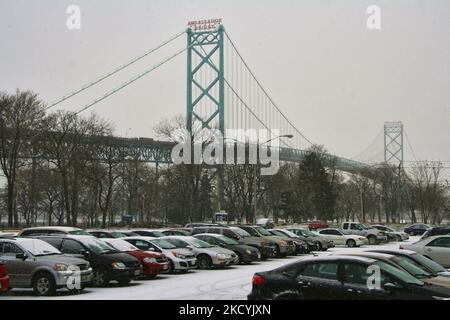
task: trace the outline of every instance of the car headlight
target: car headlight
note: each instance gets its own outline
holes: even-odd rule
[[[125,269],[126,267],[124,263],[120,262],[113,262],[112,265],[113,268],[116,269]]]
[[[358,240],[365,240],[367,238],[361,237],[359,237]]]
[[[186,259],[186,256],[175,251],[172,251],[173,255],[178,258],[182,259]]]
[[[223,260],[223,259],[227,259],[231,258],[231,255],[222,253],[218,253],[220,254],[217,254],[217,258]]]
[[[286,246],[287,244],[287,242],[283,240],[281,240],[280,243],[281,246]]]
[[[66,271],[68,270],[68,265],[64,264],[57,263],[54,265],[54,269],[59,272]]]
[[[155,263],[157,262],[155,258],[151,257],[147,257],[143,259],[143,262],[148,263]]]

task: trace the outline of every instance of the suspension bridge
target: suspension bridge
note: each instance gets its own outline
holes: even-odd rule
[[[228,131],[238,128],[242,130],[266,130],[271,134],[276,130],[282,134],[291,136],[291,139],[279,139],[279,146],[270,146],[271,150],[278,147],[279,161],[300,162],[314,143],[300,131],[289,117],[268,93],[256,76],[221,23],[216,23],[205,28],[193,23],[189,23],[189,28],[174,35],[167,40],[89,83],[67,94],[44,108],[48,110],[109,78],[173,42],[185,36],[187,41],[182,47],[158,63],[136,75],[117,87],[77,109],[74,114],[79,114],[93,108],[99,103],[122,90],[183,54],[186,54],[187,67],[186,78],[187,89],[186,102],[186,129],[192,135],[197,130],[206,128],[219,130],[226,142]],[[403,126],[396,129],[384,129],[384,160],[374,157],[362,159],[364,154],[370,153],[370,148],[353,159],[327,154],[325,158],[327,163],[332,163],[338,170],[354,173],[360,173],[371,169],[375,163],[396,161],[403,164]],[[141,161],[157,163],[172,163],[171,151],[176,141],[160,141],[149,138],[130,138],[114,137],[113,143],[123,157],[130,156]],[[234,141],[237,143],[246,141]]]

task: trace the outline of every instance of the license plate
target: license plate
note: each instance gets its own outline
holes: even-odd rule
[[[195,262],[194,261],[190,261],[189,264],[189,265],[194,266],[195,264]]]
[[[135,277],[136,276],[140,275],[140,270],[135,270],[134,273]]]
[[[164,270],[167,270],[168,269],[168,265],[166,264],[162,266],[163,271]]]

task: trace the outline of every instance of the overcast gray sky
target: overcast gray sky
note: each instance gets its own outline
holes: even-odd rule
[[[385,121],[402,120],[419,159],[450,160],[450,1],[446,0],[333,0],[273,1],[211,0],[205,1],[157,0],[95,0],[83,1],[43,0],[0,0],[0,90],[12,92],[17,88],[35,90],[45,101],[50,102],[90,81],[183,30],[189,20],[221,17],[228,32],[262,83],[288,116],[305,135],[315,142],[323,144],[332,152],[347,157],[355,156],[370,143],[380,131]],[[94,109],[99,115],[112,121],[119,135],[138,136],[153,136],[153,126],[159,121],[185,112],[185,86],[186,59],[183,55],[145,78],[97,105]],[[59,108],[75,110],[185,45],[184,38],[116,77],[76,98],[63,103]],[[381,7],[381,30],[374,31],[366,29],[366,8],[372,4]],[[67,7],[72,4],[80,5],[82,13],[81,30],[66,29]],[[406,160],[413,160],[410,152],[406,151]]]

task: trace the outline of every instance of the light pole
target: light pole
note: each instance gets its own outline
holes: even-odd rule
[[[257,177],[258,159],[257,162],[254,167],[254,209],[253,220],[253,224],[256,224],[257,206]],[[283,135],[280,135],[276,137],[270,139],[261,144],[261,146],[270,142],[274,140],[282,138],[286,138],[290,139],[294,137],[293,136],[292,134],[287,134]]]

